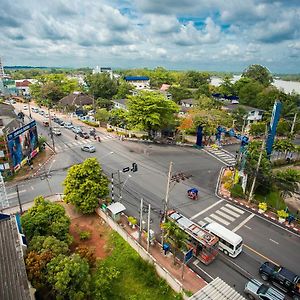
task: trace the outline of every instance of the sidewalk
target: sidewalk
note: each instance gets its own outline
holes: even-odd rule
[[[223,184],[221,182],[221,178],[228,168],[229,167],[223,167],[220,172],[218,183],[217,182],[216,195],[220,198],[222,198],[232,202],[237,205],[240,206],[248,211],[268,220],[276,225],[299,235],[300,235],[300,223],[295,221],[290,224],[286,221],[282,223],[281,224],[278,220],[277,214],[269,210],[265,212],[260,212],[257,205],[253,203],[249,203],[247,200],[239,198],[232,198],[229,191],[228,190],[224,188]]]

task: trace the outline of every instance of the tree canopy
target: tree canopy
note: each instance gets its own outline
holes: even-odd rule
[[[151,132],[155,132],[162,129],[166,128],[171,125],[175,123],[175,117],[174,115],[179,109],[177,105],[174,102],[167,99],[161,94],[157,92],[141,91],[135,96],[128,96],[128,112],[127,119],[131,126],[148,132],[151,137]]]
[[[269,70],[265,67],[257,64],[252,64],[254,65],[251,65],[244,70],[242,74],[242,77],[246,77],[250,78],[264,86],[268,86],[273,82],[273,78]]]
[[[69,231],[70,219],[66,216],[64,207],[56,203],[51,202],[46,200],[41,196],[34,199],[34,206],[29,209],[21,218],[22,226],[24,230],[26,237],[29,241],[36,235],[43,236],[53,236],[62,241],[69,241]]]
[[[83,213],[87,214],[93,212],[98,205],[100,199],[105,197],[109,194],[108,183],[108,179],[103,173],[102,169],[96,158],[87,158],[83,163],[72,166],[68,171],[68,173],[63,183],[64,187],[64,201],[67,203],[72,203],[78,209]]]

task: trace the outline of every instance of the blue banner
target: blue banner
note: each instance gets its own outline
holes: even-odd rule
[[[197,136],[196,145],[200,147],[202,147],[203,130],[203,127],[202,126],[198,126],[197,131]]]
[[[31,122],[24,126],[17,129],[11,133],[7,135],[7,140],[9,141],[15,139],[15,138],[23,133],[29,129],[35,126],[36,126],[36,122],[35,120]]]

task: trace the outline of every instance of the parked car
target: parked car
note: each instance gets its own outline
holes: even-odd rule
[[[83,131],[82,130],[80,127],[73,127],[72,130],[74,133],[78,134]]]
[[[55,123],[59,123],[58,122],[60,119],[56,117],[54,117],[53,120]]]
[[[24,105],[23,108],[23,110],[28,110],[28,106],[26,105]]]
[[[64,125],[64,121],[60,119],[58,119],[57,122],[59,125],[63,127]]]
[[[45,113],[44,116],[45,118],[49,118],[49,114],[47,113]]]
[[[57,136],[61,135],[61,132],[59,127],[53,127],[52,129],[52,133]]]
[[[65,122],[64,125],[64,127],[68,129],[72,129],[74,127],[72,123],[70,122]]]
[[[96,148],[92,145],[85,145],[81,147],[82,152],[83,151],[92,153],[96,151]]]
[[[89,137],[88,133],[84,132],[82,132],[82,131],[78,133],[79,136],[85,139],[89,139]]]
[[[43,121],[43,125],[46,127],[49,127],[49,122],[47,121]]]
[[[270,287],[266,285],[255,279],[253,279],[246,283],[244,291],[248,298],[252,300],[256,299],[261,300],[284,300],[285,298],[285,294],[272,287]]]
[[[43,110],[39,110],[39,114],[42,115],[44,115],[44,111]]]
[[[278,266],[270,262],[264,262],[259,269],[259,272],[263,280],[267,281],[271,281],[271,283],[280,289],[292,296],[293,300],[300,300],[300,277],[291,271],[281,266]]]
[[[38,113],[39,112],[38,108],[33,107],[31,110],[33,112]]]

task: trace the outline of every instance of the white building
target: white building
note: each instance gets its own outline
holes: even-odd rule
[[[137,89],[149,89],[150,87],[150,81],[149,77],[145,76],[125,76],[125,78],[124,78],[126,82],[132,85]]]
[[[113,79],[114,75],[113,77],[113,72],[111,68],[109,67],[101,67],[97,66],[93,69],[92,73],[94,74],[105,73],[109,74],[110,78]]]

